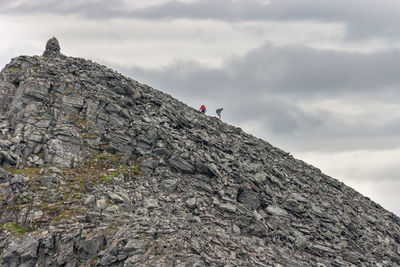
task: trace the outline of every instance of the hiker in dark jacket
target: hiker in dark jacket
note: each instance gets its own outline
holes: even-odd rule
[[[221,118],[221,113],[223,109],[224,108],[219,108],[221,109],[217,109],[216,112],[219,118],[220,120]]]

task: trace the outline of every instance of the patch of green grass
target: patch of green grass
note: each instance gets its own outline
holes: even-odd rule
[[[19,67],[15,67],[11,69],[9,69],[9,73],[15,73],[19,71],[21,69]]]
[[[8,168],[3,168],[7,171],[12,174],[14,174],[26,176],[39,176],[40,174],[40,169],[41,171],[42,167],[34,167],[19,169],[12,167]]]
[[[84,134],[83,133],[83,138],[88,139],[95,139],[100,136],[99,135],[99,134],[92,132],[88,132]]]
[[[84,125],[82,126],[88,125],[88,121],[85,119],[79,119],[81,120],[77,120],[76,119],[75,124],[80,125]]]
[[[19,236],[31,231],[28,227],[20,226],[15,222],[6,222],[3,226],[2,224],[2,228],[6,229],[14,234]]]
[[[105,153],[99,153],[96,152],[92,153],[92,159],[95,161],[100,161],[104,164],[108,165],[110,164],[114,166],[117,165],[119,165],[121,161],[121,156],[113,154]]]
[[[44,152],[42,151],[36,155],[38,156],[38,157],[42,159],[44,159]]]
[[[101,181],[104,182],[110,183],[112,181],[113,177],[107,176],[105,175],[101,177]]]
[[[108,171],[109,175],[108,175],[111,179],[117,176],[122,174],[123,176],[132,175],[139,175],[140,173],[140,169],[135,165],[130,166],[128,165],[124,165],[120,166],[116,169]]]
[[[69,96],[67,95],[71,95],[77,93],[77,90],[74,88],[69,88],[71,89],[67,89],[64,93],[64,95]]]
[[[86,185],[89,181],[88,179],[84,178],[85,179],[81,179],[80,182],[82,185]]]
[[[131,168],[130,166],[130,171],[135,174],[140,174],[140,168],[139,170],[138,166],[132,166]]]
[[[79,193],[75,193],[72,197],[72,199],[77,200],[81,200],[82,199],[82,195]]]
[[[118,229],[116,225],[110,224],[106,230],[105,230],[108,234],[112,234],[116,232]],[[106,249],[106,245],[103,245],[101,248],[102,250],[105,249]],[[102,248],[103,247],[105,248]]]
[[[55,220],[60,221],[64,219],[71,220],[73,217],[73,212],[74,214],[73,210],[71,210],[65,209],[67,210],[62,210],[59,215],[60,216],[55,216],[54,218]]]
[[[80,264],[79,267],[85,267],[96,266],[99,260],[99,258],[97,257],[93,258],[89,261],[90,262]]]
[[[24,169],[18,169],[10,168],[5,170],[7,170],[7,171],[13,174],[15,174],[20,175],[25,174],[26,170]]]
[[[65,191],[62,195],[65,202],[66,201],[70,198],[70,194],[66,192]]]
[[[120,173],[121,175],[121,171],[119,170],[111,170],[113,171],[109,171],[110,177],[113,178],[119,175]]]
[[[73,124],[85,126],[88,125],[88,121],[84,118],[81,117],[77,114],[70,114],[69,117],[69,121],[75,123]]]

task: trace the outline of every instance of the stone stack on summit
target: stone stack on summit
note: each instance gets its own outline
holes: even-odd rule
[[[43,54],[44,57],[66,57],[60,53],[61,49],[58,40],[54,37],[53,36],[46,44],[46,48]]]
[[[349,187],[273,146],[215,118],[204,115],[165,94],[88,60],[62,55],[57,39],[50,39],[42,56],[22,56],[14,58],[0,73],[0,266],[282,266],[400,266],[400,219]]]

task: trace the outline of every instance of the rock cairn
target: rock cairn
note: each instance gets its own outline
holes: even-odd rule
[[[60,50],[61,50],[60,47],[58,40],[54,37],[50,39],[49,39],[47,43],[46,42],[46,47],[44,52],[43,55],[45,57],[50,57],[59,56],[61,55]]]
[[[168,95],[124,76],[96,63],[79,58],[61,56],[56,38],[49,40],[43,56],[22,56],[14,58],[0,73],[0,266],[230,266],[400,266],[400,219],[349,187],[279,149],[215,118],[200,113]]]

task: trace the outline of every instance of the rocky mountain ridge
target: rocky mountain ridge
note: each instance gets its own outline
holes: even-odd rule
[[[400,219],[349,187],[279,149],[215,118],[200,113],[168,95],[88,60],[62,55],[57,39],[51,38],[42,56],[22,56],[15,58],[0,72],[0,232],[0,266],[301,266],[400,266]]]

